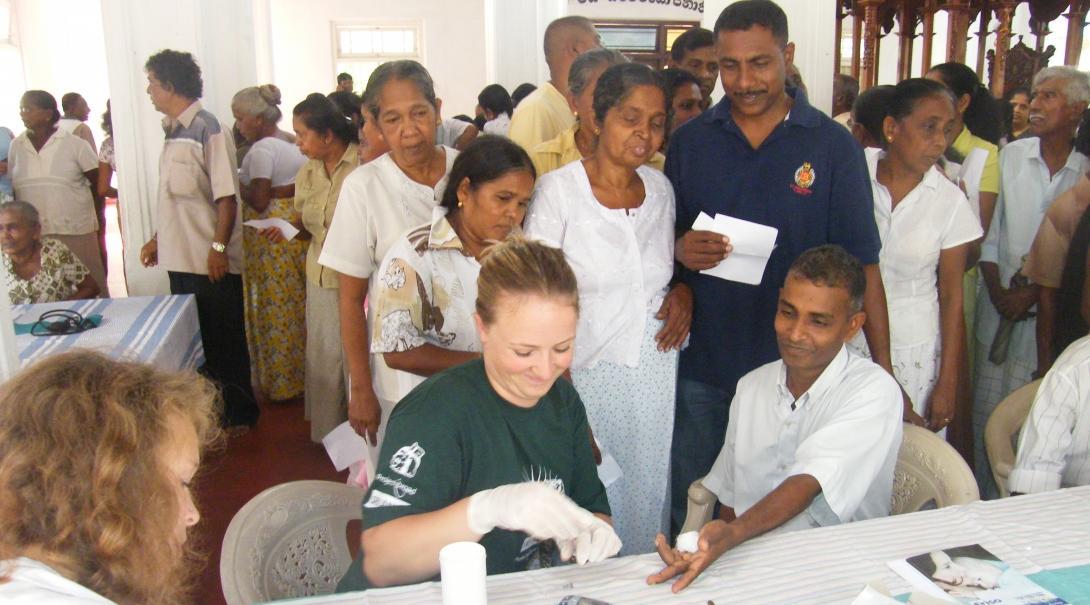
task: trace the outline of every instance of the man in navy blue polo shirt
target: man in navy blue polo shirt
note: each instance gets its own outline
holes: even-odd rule
[[[788,42],[787,18],[781,8],[769,0],[744,0],[725,7],[715,25],[716,51],[725,96],[717,105],[678,130],[670,140],[665,170],[676,191],[678,233],[675,255],[695,296],[690,346],[681,353],[672,454],[672,510],[675,529],[684,522],[687,489],[692,482],[707,473],[723,445],[728,409],[738,380],[748,372],[779,357],[773,324],[779,290],[794,259],[807,249],[830,242],[843,247],[862,261],[867,277],[865,333],[875,362],[890,371],[887,308],[878,265],[880,240],[874,220],[869,176],[862,152],[846,130],[809,104],[803,91],[785,88],[786,69],[793,59],[794,45]],[[697,272],[715,266],[731,252],[728,236],[690,229],[699,212],[726,215],[778,228],[777,242],[759,286],[723,280]]]

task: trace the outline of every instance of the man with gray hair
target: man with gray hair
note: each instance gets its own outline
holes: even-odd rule
[[[1090,98],[1090,77],[1072,67],[1048,67],[1034,77],[1029,122],[1032,138],[1011,142],[1000,154],[1000,188],[994,216],[982,248],[980,266],[986,296],[978,295],[976,315],[976,380],[973,407],[974,448],[976,475],[983,498],[993,498],[998,495],[984,446],[983,435],[986,422],[998,403],[1011,392],[1030,381],[1038,369],[1036,331],[1039,285],[1032,283],[1023,272],[1023,264],[1048,207],[1058,196],[1074,186],[1080,176],[1090,168],[1090,159],[1073,149],[1073,136]]]
[[[579,55],[588,50],[601,47],[600,38],[591,21],[581,16],[569,16],[552,21],[546,29],[544,37],[544,51],[551,78],[519,103],[510,123],[508,136],[530,153],[538,144],[552,139],[573,125],[575,119],[569,107],[567,97],[569,93],[568,78],[571,65]]]

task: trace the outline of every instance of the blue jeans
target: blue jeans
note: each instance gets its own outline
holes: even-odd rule
[[[677,383],[675,417],[671,455],[671,518],[672,532],[675,536],[684,523],[687,509],[688,490],[692,482],[703,477],[708,473],[721,450],[724,442],[729,408],[734,393],[705,383],[679,377]]]

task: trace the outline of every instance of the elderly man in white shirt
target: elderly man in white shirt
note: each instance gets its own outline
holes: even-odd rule
[[[647,579],[655,585],[680,574],[672,589],[675,593],[684,588],[723,553],[752,538],[774,530],[791,531],[889,515],[895,462],[902,438],[902,396],[897,382],[878,365],[849,351],[845,345],[857,334],[865,320],[862,304],[867,281],[861,263],[837,245],[824,245],[804,252],[792,265],[780,294],[775,327],[781,359],[758,368],[740,379],[730,410],[724,446],[703,484],[720,499],[721,515],[700,529],[697,550],[691,553],[669,548],[662,534],[657,539],[658,551],[667,567]]]
[[[994,215],[981,252],[980,267],[984,292],[977,296],[976,323],[976,376],[973,410],[975,473],[984,499],[998,496],[983,442],[984,428],[989,416],[1002,399],[1031,380],[1038,367],[1036,339],[1036,304],[1039,289],[1022,275],[1021,268],[1048,207],[1058,196],[1074,186],[1080,176],[1090,168],[1090,160],[1073,148],[1072,140],[1077,126],[1090,98],[1090,77],[1072,67],[1047,67],[1035,75],[1030,113],[1030,129],[1034,137],[1007,144],[1000,156],[1000,191]]]
[[[1011,493],[1035,493],[1069,487],[1090,485],[1090,336],[1086,336],[1071,344],[1059,357],[1040,385],[1027,421],[1022,428],[1015,467],[1007,481]]]

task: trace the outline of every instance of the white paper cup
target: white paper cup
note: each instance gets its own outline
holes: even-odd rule
[[[443,605],[487,605],[486,568],[486,552],[483,546],[475,542],[454,542],[442,548],[439,554]]]

